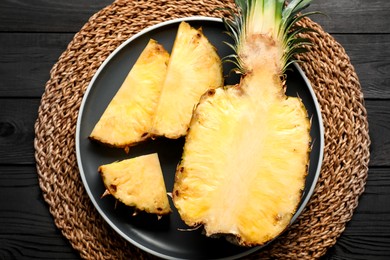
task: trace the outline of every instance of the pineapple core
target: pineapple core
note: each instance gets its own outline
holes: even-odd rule
[[[102,177],[106,190],[105,194],[110,194],[126,205],[134,207],[139,210],[154,214],[161,215],[167,214],[171,212],[162,172],[157,153],[154,153],[109,164],[100,166],[98,169]]]

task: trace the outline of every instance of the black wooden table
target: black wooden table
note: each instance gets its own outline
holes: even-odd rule
[[[77,0],[59,1],[37,0],[0,0],[0,259],[78,259],[79,255],[71,246],[56,227],[41,194],[35,166],[33,142],[34,136],[34,125],[41,96],[51,68],[72,38],[91,15],[112,2],[111,0]],[[312,18],[318,22],[341,43],[348,53],[360,79],[366,102],[372,144],[369,174],[365,192],[360,198],[358,207],[336,245],[330,249],[324,259],[390,259],[390,0],[358,0],[348,1],[330,0],[326,1],[314,0],[310,9],[324,12],[328,17],[321,16]]]

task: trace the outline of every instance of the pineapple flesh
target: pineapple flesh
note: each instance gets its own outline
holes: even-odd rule
[[[263,245],[275,238],[288,227],[300,201],[307,173],[311,143],[310,130],[310,121],[306,110],[300,98],[286,96],[282,79],[283,72],[295,51],[300,51],[305,40],[297,40],[293,25],[299,18],[295,15],[308,5],[309,1],[293,1],[284,7],[284,1],[266,0],[243,1],[236,0],[240,12],[234,20],[224,20],[235,39],[236,54],[229,57],[237,66],[237,70],[242,76],[239,84],[208,91],[202,97],[193,114],[181,161],[177,168],[173,193],[174,204],[184,222],[190,226],[203,225],[207,236],[225,235],[236,244],[247,246]]]
[[[159,99],[166,74],[169,55],[162,45],[158,44],[155,40],[151,39],[139,57],[116,94],[111,101],[91,133],[90,138],[113,147],[124,148],[134,145],[148,138],[150,127],[152,124],[155,112]]]
[[[187,132],[194,107],[198,102],[202,94],[209,89],[213,89],[223,86],[222,64],[214,46],[211,44],[203,33],[201,28],[197,29],[193,28],[186,22],[182,22],[179,27],[173,47],[167,73],[155,116],[152,129],[151,134],[155,136],[163,136],[174,139],[184,136]]]
[[[195,29],[185,22],[181,22],[178,29],[171,55],[160,45],[154,39],[150,41],[129,73],[123,84],[108,106],[91,133],[90,138],[114,147],[129,149],[128,148],[151,137],[160,136],[174,139],[184,136],[187,132],[193,109],[201,96],[206,90],[223,86],[222,63],[214,47],[203,33],[201,28]]]
[[[162,215],[169,214],[171,210],[168,199],[162,172],[157,153],[155,153],[124,160],[122,161],[100,166],[98,170],[102,177],[106,190],[105,195],[110,194],[123,203],[128,206],[134,207],[138,210],[153,214]]]

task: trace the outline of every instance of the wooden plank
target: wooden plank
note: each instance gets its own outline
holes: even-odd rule
[[[61,1],[39,0],[2,0],[0,3],[0,16],[2,20],[0,24],[0,31],[7,32],[77,32],[87,21],[92,15],[113,2],[113,0],[73,0]]]
[[[371,150],[370,161],[370,166],[390,166],[390,141],[388,137],[390,136],[390,103],[387,99],[382,101],[367,101],[366,106],[368,113],[369,132],[371,141],[371,145],[370,150]]]
[[[327,32],[334,33],[390,33],[390,22],[389,18],[390,14],[390,1],[376,0],[351,0],[347,1],[333,0],[329,0],[325,1],[321,0],[314,0],[308,10],[311,11],[319,11],[326,15],[317,15],[312,17],[312,19],[320,24]]]
[[[0,99],[0,164],[35,164],[33,143],[34,137],[34,124],[38,114],[38,108],[40,103],[40,99]]]
[[[34,134],[34,123],[37,117],[38,107],[40,103],[39,99],[2,99],[0,102],[0,164],[30,164],[35,163],[34,156],[33,142]],[[388,100],[378,101],[373,101],[367,100],[366,105],[368,113],[370,132],[372,144],[371,147],[371,157],[370,166],[390,166],[390,142],[386,137],[390,136],[390,103]]]
[[[44,87],[49,77],[49,72],[69,43],[72,39],[74,34],[46,33],[1,33],[0,38],[0,72],[4,75],[14,75],[11,77],[3,77],[0,83],[0,97],[40,97],[44,90]],[[337,41],[342,44],[354,65],[362,86],[365,98],[382,99],[390,99],[390,74],[387,69],[390,65],[390,35],[370,35],[369,37],[365,35],[339,35],[334,35]]]
[[[28,31],[73,32],[77,32],[86,22],[90,16],[114,1],[110,0],[71,0],[67,1],[31,0],[2,0],[0,3],[0,16],[3,20],[0,24],[0,31],[14,31],[12,32]],[[390,33],[390,24],[383,21],[389,21],[390,11],[390,1],[376,0],[367,1],[365,0],[341,1],[337,0],[314,0],[309,10],[316,10],[328,15],[330,17],[321,16],[317,16],[312,19],[319,22],[326,30],[332,33]]]
[[[67,240],[61,233],[54,224],[53,220],[38,184],[38,180],[35,167],[33,166],[0,166],[0,227],[0,259],[57,259],[61,258],[65,259],[78,259],[79,254],[72,248]]]
[[[0,70],[3,75],[13,75],[1,78],[0,85],[0,97],[40,97],[44,91],[45,85],[50,76],[50,71],[52,67],[56,62],[61,54],[66,48],[68,44],[73,38],[73,34],[45,33],[0,33]]]
[[[55,226],[39,187],[35,166],[0,166],[0,216],[0,259],[6,259],[19,258],[23,256],[27,258],[53,259],[59,257],[76,259],[78,255],[70,246],[66,240]],[[374,258],[379,260],[381,256],[390,255],[389,241],[390,227],[387,221],[390,217],[390,168],[371,168],[367,181],[366,190],[360,199],[359,204],[345,230],[335,246],[330,250],[328,255],[336,254],[339,259],[358,259],[357,256],[362,256],[361,260]]]
[[[390,168],[371,168],[368,176],[365,193],[360,198],[358,206],[355,211],[351,221],[347,225],[346,229],[338,240],[337,244],[329,251],[327,259],[387,259],[390,254],[390,226],[389,222],[390,216]]]
[[[390,34],[373,34],[369,35],[351,34],[346,35],[338,34],[332,36],[342,45],[351,60],[351,64],[353,65],[361,83],[363,93],[365,98],[372,99],[390,99],[390,76],[389,72],[390,62]]]
[[[45,83],[49,76],[49,70],[75,33],[85,24],[88,18],[113,0],[78,0],[60,1],[38,0],[1,0],[0,8],[0,136],[0,259],[79,259],[78,253],[74,251],[56,227],[41,194],[36,175],[33,144],[34,132],[33,126],[36,118],[39,101]],[[314,0],[310,10],[318,10],[328,14],[329,18],[321,16],[313,17],[345,47],[359,76],[367,102],[371,141],[371,165],[366,190],[353,217],[337,244],[329,252],[326,259],[390,259],[389,243],[389,200],[389,180],[390,168],[379,168],[375,166],[390,167],[390,141],[390,113],[389,74],[390,1],[378,0],[352,0],[348,1],[330,0]],[[45,35],[40,32],[59,32]]]

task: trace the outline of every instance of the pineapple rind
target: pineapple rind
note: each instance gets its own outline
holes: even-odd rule
[[[113,98],[92,131],[90,138],[113,147],[124,148],[134,145],[148,138],[150,129],[161,91],[166,74],[169,55],[162,45],[158,44],[155,40],[151,39],[137,60],[118,91]]]
[[[155,153],[124,160],[122,161],[100,166],[98,170],[102,177],[105,186],[109,194],[113,195],[117,199],[128,206],[134,207],[139,210],[158,215],[164,215],[171,212],[162,172],[157,153]]]

